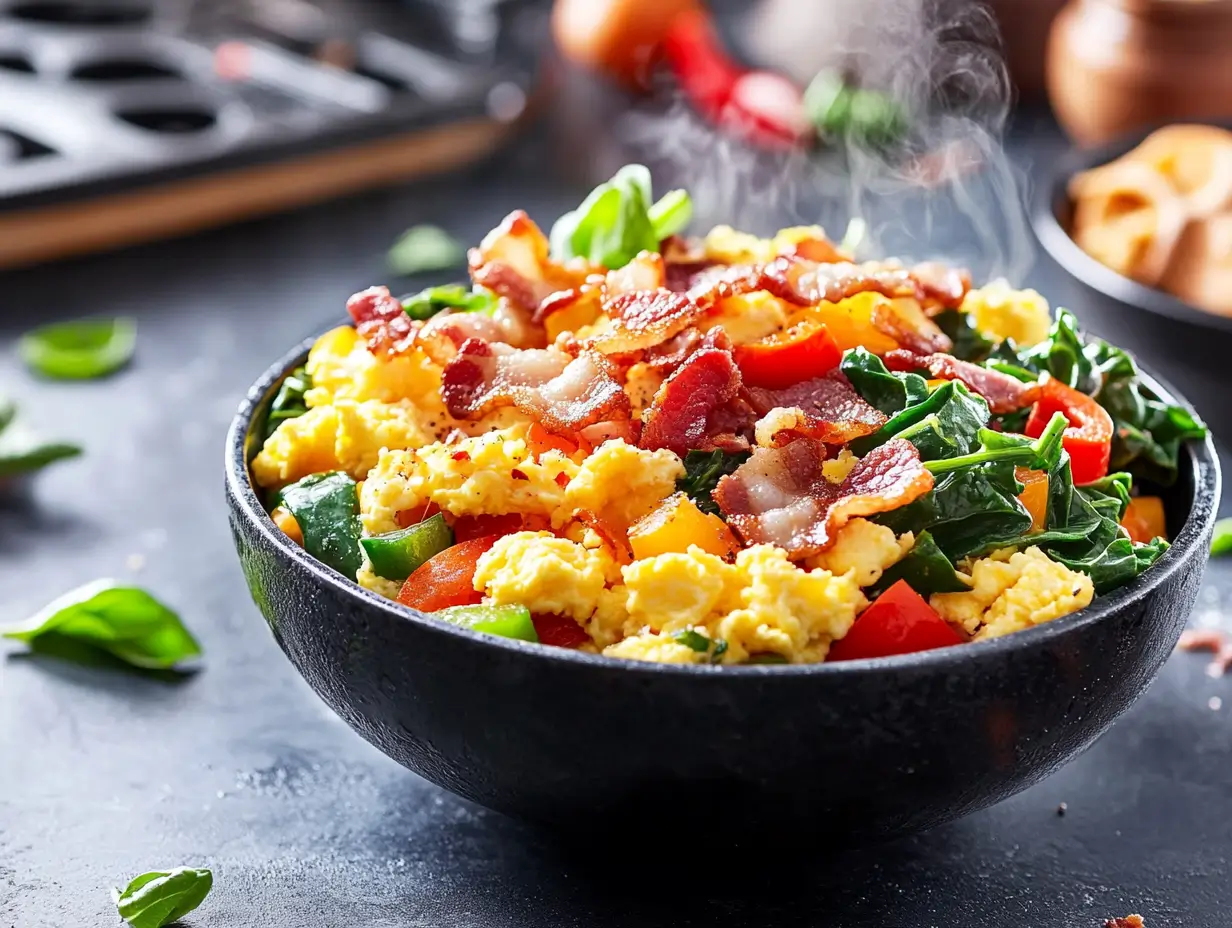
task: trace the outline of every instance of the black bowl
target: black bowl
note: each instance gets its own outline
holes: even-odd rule
[[[1074,175],[1120,158],[1138,145],[1161,125],[1129,134],[1102,146],[1089,149],[1071,148],[1056,161],[1050,179],[1036,188],[1031,209],[1031,219],[1037,238],[1048,253],[1062,268],[1082,284],[1087,298],[1098,311],[1114,313],[1128,306],[1191,325],[1232,333],[1232,317],[1206,312],[1162,290],[1144,285],[1122,275],[1097,261],[1081,249],[1070,236],[1073,206],[1067,189]],[[1212,125],[1232,130],[1232,122],[1212,121]]]
[[[1005,638],[901,657],[808,666],[667,666],[623,661],[468,632],[381,598],[306,555],[271,522],[252,487],[247,467],[267,406],[283,376],[303,361],[308,341],[270,368],[253,386],[230,428],[226,451],[227,495],[235,543],[249,588],[286,655],[326,703],[366,739],[403,765],[454,793],[496,810],[570,832],[654,828],[657,842],[669,834],[808,839],[813,845],[863,842],[931,827],[1004,799],[1045,777],[1093,742],[1143,692],[1175,645],[1200,588],[1219,495],[1220,469],[1210,440],[1184,448],[1179,482],[1166,494],[1174,545],[1150,571],[1080,612]]]

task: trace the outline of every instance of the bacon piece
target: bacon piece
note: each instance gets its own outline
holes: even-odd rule
[[[348,300],[347,309],[358,333],[366,342],[370,351],[379,357],[392,357],[407,351],[415,340],[420,324],[410,318],[404,310],[400,301],[393,297],[387,287],[379,286],[370,288],[354,295]]]
[[[825,479],[822,468],[826,453],[824,443],[807,437],[777,449],[758,448],[733,474],[721,478],[712,496],[746,544],[771,544],[786,550],[793,560],[819,553],[832,545],[842,527],[852,519],[900,508],[931,491],[934,479],[909,441],[894,438],[865,455],[838,486]]]
[[[1232,641],[1224,631],[1216,629],[1187,629],[1182,634],[1178,644],[1179,649],[1187,651],[1209,651],[1214,655],[1206,671],[1209,677],[1222,677],[1232,666]]]
[[[607,329],[586,341],[585,345],[605,354],[626,355],[647,350],[661,344],[690,326],[701,316],[703,311],[685,295],[674,293],[664,288],[622,294],[607,302],[604,308],[612,322]]]
[[[596,269],[579,259],[564,265],[551,262],[549,255],[550,245],[548,239],[524,211],[519,210],[511,213],[483,239],[479,246],[468,251],[468,261],[473,282],[508,299],[528,312],[534,313],[545,299],[558,292],[578,288]]]
[[[770,444],[777,446],[785,444],[798,437],[815,438],[827,444],[843,444],[878,430],[887,420],[885,415],[865,401],[841,375],[829,375],[797,383],[780,391],[754,387],[748,390],[751,406],[767,425],[766,430],[771,437]],[[763,427],[760,421],[756,431],[761,435]],[[789,410],[794,411],[786,416],[781,414]],[[771,417],[776,410],[780,415]]]
[[[711,348],[697,351],[673,374],[660,387],[652,403],[644,413],[640,446],[652,450],[667,448],[682,456],[692,449],[705,449],[710,435],[735,435],[732,429],[739,426],[732,416],[742,389],[740,374],[729,352]]]
[[[501,344],[491,344],[471,338],[461,346],[456,357],[446,366],[442,375],[441,394],[449,414],[462,419],[475,419],[499,407],[512,405],[550,430],[567,434],[606,420],[628,418],[631,414],[631,402],[613,373],[612,365],[599,354],[585,350],[574,359],[554,348],[520,350]]]
[[[960,306],[971,286],[970,272],[965,269],[953,268],[938,262],[925,262],[914,266],[910,273],[919,285],[922,298],[935,309],[952,309]]]
[[[849,258],[841,252],[835,244],[824,238],[807,238],[796,243],[787,250],[781,253],[786,256],[799,257],[805,259],[822,263],[841,263],[848,262]]]
[[[764,289],[789,302],[805,306],[815,305],[821,302],[834,302],[864,292],[877,292],[889,297],[918,296],[919,287],[907,270],[873,262],[858,265],[849,262],[835,263],[820,263],[797,257],[785,256],[776,259],[764,267],[757,289]]]
[[[688,297],[703,310],[709,310],[725,299],[765,289],[762,283],[763,271],[761,267],[754,265],[713,265],[695,275],[686,292]]]
[[[889,370],[903,372],[926,370],[933,379],[958,380],[985,399],[993,413],[1011,412],[1026,407],[1034,402],[1038,391],[1037,385],[1025,383],[1007,375],[945,354],[919,354],[904,350],[896,350],[887,353],[882,359]]]
[[[891,301],[877,301],[871,315],[871,323],[879,331],[896,341],[904,348],[922,354],[947,352],[953,349],[952,340],[926,315],[919,303],[908,297]]]
[[[416,343],[434,362],[443,366],[454,358],[462,344],[473,338],[489,342],[506,342],[503,330],[496,320],[484,313],[472,312],[453,312],[445,311],[428,320],[419,330]]]
[[[708,347],[730,352],[733,348],[731,341],[721,327],[715,327],[703,332],[691,326],[665,342],[646,351],[640,359],[658,373],[668,374],[676,370],[690,357],[698,351]],[[631,356],[630,363],[634,360]]]

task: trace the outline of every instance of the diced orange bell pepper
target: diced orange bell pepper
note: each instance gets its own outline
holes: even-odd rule
[[[1164,505],[1161,497],[1151,496],[1139,496],[1131,499],[1128,507],[1121,521],[1133,541],[1141,543],[1147,543],[1159,537],[1166,538],[1166,525]]]
[[[778,333],[748,344],[735,346],[733,357],[740,369],[744,384],[772,389],[782,389],[799,382],[819,377],[837,367],[842,358],[842,352],[824,324],[811,319],[804,319]]]
[[[552,432],[536,421],[529,428],[526,441],[529,449],[537,461],[544,452],[555,450],[567,456],[571,456],[579,450],[578,444],[566,437]]]
[[[1038,398],[1032,409],[1024,430],[1027,436],[1035,438],[1041,435],[1056,412],[1063,412],[1070,424],[1063,433],[1063,445],[1070,455],[1073,481],[1077,485],[1084,485],[1098,480],[1107,475],[1110,460],[1113,423],[1109,413],[1091,397],[1045,374],[1038,388]]]
[[[693,544],[706,551],[724,558],[739,549],[739,543],[726,523],[716,515],[702,512],[688,496],[679,492],[667,499],[655,510],[634,524],[629,531],[629,540],[635,559],[643,559],[667,553],[684,553]]]
[[[299,525],[293,514],[286,507],[278,506],[269,514],[277,527],[293,541],[302,547],[303,543],[303,536]]]
[[[873,312],[883,303],[889,304],[889,300],[880,294],[862,293],[834,303],[826,302],[794,312],[788,319],[789,326],[803,319],[810,319],[825,324],[840,351],[862,346],[872,353],[881,355],[900,347],[897,341],[882,332],[872,324]]]
[[[1017,466],[1014,477],[1025,487],[1018,497],[1033,519],[1030,531],[1035,532],[1044,530],[1047,526],[1047,512],[1049,497],[1049,478],[1046,472]]]

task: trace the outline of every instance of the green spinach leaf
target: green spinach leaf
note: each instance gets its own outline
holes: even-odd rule
[[[928,531],[923,531],[916,539],[911,551],[895,564],[885,570],[879,580],[867,591],[870,596],[878,596],[899,580],[904,580],[918,593],[926,598],[934,593],[967,592],[970,588],[959,576],[953,564],[940,549]]]
[[[921,403],[929,397],[927,381],[919,374],[890,372],[880,358],[860,346],[845,352],[840,368],[858,394],[867,402],[888,416],[893,416],[907,407]]]
[[[68,639],[104,651],[133,666],[144,669],[168,669],[202,653],[199,644],[182,623],[177,613],[140,588],[123,586],[111,580],[98,580],[83,586],[55,600],[26,622],[3,631],[3,637],[29,644],[51,638]]]
[[[436,226],[424,224],[407,229],[391,248],[387,257],[388,267],[392,273],[402,276],[409,276],[419,273],[451,269],[464,264],[466,259],[466,249],[453,236]]]
[[[329,472],[309,476],[284,488],[278,496],[278,502],[292,513],[302,532],[305,551],[353,581],[364,562],[360,544],[361,532],[356,482],[343,472]]]
[[[972,393],[959,381],[951,381],[940,386],[920,402],[907,407],[895,415],[879,431],[850,443],[852,451],[861,456],[895,437],[904,437],[912,440],[923,457],[928,454],[933,456],[924,460],[967,454],[975,447],[981,430],[989,422],[989,410],[986,401],[978,395]],[[931,416],[936,416],[935,429],[931,422],[918,429]]]
[[[300,366],[287,375],[270,405],[266,420],[265,435],[267,440],[282,422],[299,417],[307,411],[305,393],[312,388],[312,380],[305,367]]]
[[[403,308],[411,318],[418,320],[426,320],[446,309],[458,311],[475,312],[491,315],[497,307],[499,300],[493,292],[480,288],[470,289],[460,283],[427,288],[402,300]]]
[[[727,452],[720,450],[709,451],[688,451],[684,461],[686,472],[676,483],[677,490],[688,495],[701,511],[722,516],[721,510],[712,498],[712,493],[721,478],[733,472],[750,457],[750,452]]]
[[[134,319],[122,318],[84,320],[49,324],[23,335],[18,344],[19,353],[26,365],[34,371],[49,378],[82,380],[99,378],[114,372],[130,362],[135,350],[137,326]]]
[[[980,332],[969,314],[957,309],[948,309],[934,316],[933,320],[951,340],[953,345],[950,353],[959,359],[975,363],[980,363],[990,356],[997,343]]]
[[[197,908],[211,890],[213,882],[212,871],[202,868],[179,867],[165,871],[152,871],[134,878],[123,891],[116,889],[113,894],[118,913],[131,928],[161,928],[176,921]]]

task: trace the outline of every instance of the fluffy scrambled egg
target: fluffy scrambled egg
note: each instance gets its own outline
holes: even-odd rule
[[[686,473],[681,459],[668,450],[647,451],[619,440],[609,440],[587,457],[565,489],[565,506],[554,514],[553,523],[558,526],[569,520],[577,510],[584,509],[597,513],[613,525],[625,529],[635,521],[650,512],[663,500],[675,492],[676,480]]]
[[[972,589],[964,593],[933,594],[929,603],[946,620],[961,627],[977,640],[996,637],[1044,623],[1086,607],[1094,597],[1093,583],[1089,577],[1052,560],[1037,546],[1019,552],[999,551],[971,563],[969,579]]]
[[[1034,290],[1013,290],[1005,279],[1000,279],[981,288],[969,290],[960,309],[972,316],[977,329],[984,334],[998,340],[1010,338],[1020,347],[1034,346],[1046,339],[1052,322],[1050,308],[1045,298]]]
[[[844,447],[836,457],[825,461],[822,465],[823,476],[832,484],[841,484],[860,460],[848,449]]]
[[[826,239],[825,230],[818,226],[791,227],[781,230],[771,239],[764,239],[751,234],[738,231],[727,225],[715,226],[704,238],[703,247],[707,258],[726,264],[765,263],[785,253],[800,242],[810,239]]]
[[[447,418],[439,394],[441,369],[418,349],[390,359],[379,359],[371,353],[354,328],[348,325],[331,330],[320,337],[310,351],[306,365],[307,372],[312,379],[312,388],[304,395],[308,407],[327,405],[338,399],[392,403],[402,400],[411,400],[428,415],[425,419],[441,426]]]
[[[281,423],[252,462],[252,474],[262,487],[278,488],[314,473],[343,470],[355,479],[362,479],[377,462],[384,449],[410,449],[432,439],[422,410],[409,401],[386,403],[374,400],[359,402],[352,399],[338,399],[333,403],[312,408],[302,415]]]
[[[783,302],[766,291],[757,291],[749,294],[729,297],[720,301],[715,308],[698,324],[698,328],[705,331],[721,326],[733,343],[737,345],[745,344],[765,338],[779,331],[786,325],[789,311]]]
[[[880,579],[884,571],[895,564],[910,551],[914,544],[914,535],[909,532],[898,538],[890,528],[857,517],[845,525],[830,549],[807,560],[808,567],[823,569],[835,574],[852,573],[859,587],[868,587]]]
[[[400,511],[421,509],[430,501],[446,512],[455,515],[522,513],[549,516],[565,503],[565,484],[578,472],[578,465],[558,451],[547,451],[536,461],[526,442],[526,427],[521,424],[450,444],[439,442],[413,449],[381,452],[360,493],[361,520],[368,534],[380,534],[398,529],[397,515]]]
[[[547,613],[568,616],[583,624],[597,611],[600,598],[608,583],[619,578],[619,570],[614,560],[601,548],[591,548],[545,532],[519,532],[502,538],[479,559],[474,578],[475,589],[484,593],[494,604],[524,604],[534,613]]]

